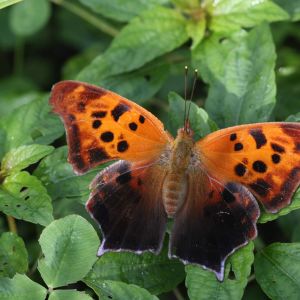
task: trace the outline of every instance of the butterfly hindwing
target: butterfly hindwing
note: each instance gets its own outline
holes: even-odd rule
[[[204,168],[215,176],[221,176],[222,179],[240,183],[249,189],[262,204],[268,212],[276,212],[290,203],[292,195],[300,184],[300,123],[259,123],[257,124],[243,125],[229,128],[217,131],[200,140],[196,145]]]
[[[141,165],[133,164],[122,160],[113,164],[105,169],[97,176],[92,185],[92,192],[86,206],[88,211],[99,224],[103,234],[103,240],[98,253],[100,255],[109,250],[115,251],[124,250],[139,252],[148,250],[157,253],[161,248],[165,231],[167,217],[162,202],[162,185],[165,174],[165,170],[156,164],[148,165]]]
[[[131,161],[138,161],[157,156],[172,139],[164,130],[163,124],[153,115],[149,112],[135,103],[112,92],[95,86],[80,82],[72,81],[63,81],[54,85],[51,94],[50,102],[53,107],[53,111],[59,114],[62,118],[65,126],[69,148],[69,160],[72,164],[74,169],[77,173],[82,173],[95,166],[106,161],[117,159],[125,159]]]
[[[240,184],[231,182],[223,182],[202,171],[198,168],[188,174],[188,190],[185,202],[176,214],[171,235],[169,253],[170,257],[177,257],[186,263],[192,263],[199,264],[215,272],[219,280],[223,280],[225,259],[235,250],[256,237],[256,221],[259,215],[259,208],[252,194],[244,187]]]

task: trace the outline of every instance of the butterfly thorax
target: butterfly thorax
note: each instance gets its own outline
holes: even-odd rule
[[[177,136],[173,143],[170,156],[170,160],[169,169],[163,184],[163,199],[165,210],[168,216],[172,218],[181,206],[183,203],[186,196],[187,190],[187,171],[191,161],[192,153],[194,144],[193,137],[193,133],[191,130],[187,131],[182,128],[178,130]]]

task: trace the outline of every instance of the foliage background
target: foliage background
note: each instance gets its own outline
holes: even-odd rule
[[[299,299],[300,295],[300,200],[299,189],[295,194],[291,205],[274,216],[262,212],[258,227],[259,235],[257,239],[231,256],[226,267],[226,279],[220,284],[212,273],[195,266],[183,266],[179,261],[167,259],[167,242],[159,257],[151,254],[109,253],[99,259],[95,257],[101,236],[98,229],[85,211],[84,204],[89,194],[88,185],[100,168],[76,177],[66,160],[67,152],[63,127],[58,117],[52,114],[48,105],[49,92],[53,83],[63,79],[76,79],[100,85],[138,102],[157,115],[173,134],[181,124],[183,107],[180,95],[184,95],[184,83],[183,70],[185,65],[199,69],[199,79],[194,97],[196,104],[192,106],[191,118],[198,138],[216,129],[237,124],[276,120],[300,121],[300,29],[300,1],[288,0],[218,0],[50,0],[0,0],[0,112],[0,299],[96,299],[98,295],[103,299]],[[192,78],[187,86],[192,87]]]

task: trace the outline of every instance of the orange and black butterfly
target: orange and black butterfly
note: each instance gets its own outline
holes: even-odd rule
[[[157,253],[161,250],[168,218],[174,219],[169,245],[169,256],[178,258],[184,262],[198,264],[214,272],[219,280],[223,280],[225,259],[234,251],[256,237],[256,222],[259,216],[259,209],[256,199],[261,203],[266,211],[275,213],[290,203],[292,195],[300,184],[300,123],[261,123],[237,126],[217,131],[195,142],[193,138],[193,131],[188,122],[179,130],[175,139],[165,130],[163,124],[151,113],[138,105],[110,91],[81,82],[63,81],[56,84],[53,88],[50,102],[54,111],[62,117],[66,130],[69,149],[69,160],[76,172],[80,174],[102,163],[117,160],[99,173],[91,185],[91,194],[86,206],[91,215],[100,225],[103,235],[103,239],[98,255],[108,251],[128,250],[138,253],[149,251]]]

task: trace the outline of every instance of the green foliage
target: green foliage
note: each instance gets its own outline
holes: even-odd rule
[[[96,254],[100,243],[95,224],[83,207],[89,195],[89,185],[98,172],[108,164],[102,165],[80,176],[75,175],[69,162],[63,126],[58,117],[52,113],[48,102],[51,85],[60,79],[76,79],[103,86],[143,105],[162,120],[171,134],[176,135],[177,129],[183,125],[184,95],[189,99],[192,92],[193,80],[190,74],[186,79],[188,89],[184,89],[184,65],[198,68],[198,80],[190,110],[190,120],[196,140],[220,128],[238,124],[269,121],[300,122],[300,57],[299,40],[300,1],[290,0],[97,0],[0,0],[0,56],[1,60],[0,81],[0,299],[68,300],[85,299],[188,299],[262,299],[267,296],[273,299],[300,299],[299,283],[300,201],[300,188],[295,192],[291,204],[275,214],[266,213],[262,208],[260,219],[259,231],[259,238],[230,255],[226,263],[224,281],[220,283],[212,272],[195,265],[184,266],[180,261],[168,258],[167,242],[158,256],[151,253],[110,252],[97,259]],[[270,244],[270,240],[290,242]]]

